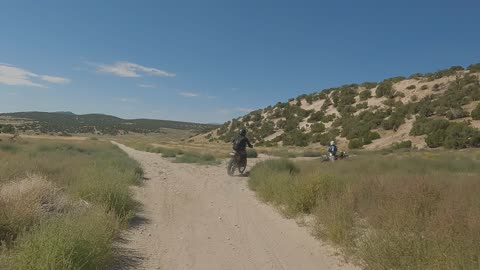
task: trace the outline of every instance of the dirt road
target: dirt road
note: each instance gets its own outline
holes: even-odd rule
[[[270,206],[257,201],[254,193],[248,189],[245,177],[230,177],[226,175],[225,165],[207,166],[173,163],[157,154],[138,151],[122,145],[118,146],[143,165],[146,181],[142,187],[135,187],[136,198],[142,203],[144,208],[136,225],[125,233],[120,247],[129,250],[125,256],[139,258],[135,263],[121,263],[123,269],[149,269],[164,269],[168,270],[187,269],[212,270],[243,269],[247,270],[266,269],[313,269],[317,270],[328,269],[356,269],[354,266],[342,264],[340,258],[333,255],[334,250],[313,238],[304,227],[299,227],[295,221],[284,218]]]

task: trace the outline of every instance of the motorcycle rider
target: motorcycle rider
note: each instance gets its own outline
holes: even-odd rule
[[[334,141],[332,141],[331,140],[330,145],[328,149],[329,156],[331,161],[332,161],[336,160],[337,156],[336,157],[338,149],[337,146],[336,146]]]
[[[253,146],[250,142],[248,138],[246,136],[247,132],[245,128],[241,128],[238,136],[232,140],[233,146],[233,150],[235,150],[239,155],[242,159],[246,159],[247,157],[246,147],[253,148]]]

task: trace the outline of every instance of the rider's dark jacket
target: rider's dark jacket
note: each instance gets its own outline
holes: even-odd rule
[[[241,154],[242,155],[246,155],[246,148],[247,146],[251,148],[253,147],[249,140],[246,136],[238,135],[240,136],[238,136],[232,140],[232,142],[234,145],[234,150]]]

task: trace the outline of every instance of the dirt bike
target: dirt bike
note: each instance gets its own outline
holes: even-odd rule
[[[228,175],[233,176],[237,168],[240,174],[243,174],[246,168],[247,163],[247,159],[246,157],[242,158],[238,152],[234,151],[234,152],[229,153],[231,157],[227,164],[227,171]]]
[[[333,156],[330,154],[323,155],[322,154],[321,159],[323,162],[342,159],[348,158],[349,156],[348,154],[342,151],[338,154],[339,155]]]

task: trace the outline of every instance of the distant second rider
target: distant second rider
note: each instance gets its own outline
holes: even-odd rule
[[[336,160],[337,156],[337,152],[338,150],[337,146],[336,146],[334,141],[332,141],[331,140],[330,145],[328,149],[329,156],[332,161]]]

